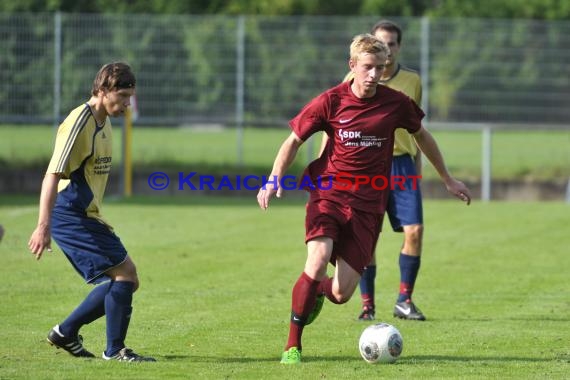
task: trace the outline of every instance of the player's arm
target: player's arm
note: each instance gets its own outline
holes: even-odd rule
[[[461,181],[457,180],[451,176],[447,169],[441,152],[433,136],[424,128],[422,127],[412,135],[419,147],[434,167],[443,181],[448,191],[458,198],[464,201],[469,205],[471,198],[470,191]]]
[[[414,162],[417,174],[417,175],[421,176],[422,174],[422,154],[420,150],[418,149],[416,154],[414,157]]]
[[[321,144],[317,157],[320,157],[325,149],[326,146],[329,140],[327,133],[323,132],[322,135]]]
[[[35,255],[37,260],[39,260],[43,254],[44,248],[51,252],[51,238],[50,225],[52,210],[55,202],[60,175],[52,173],[47,173],[43,179],[40,198],[38,224],[31,236],[28,245],[31,252]]]
[[[282,144],[275,159],[271,173],[268,178],[268,182],[259,190],[257,197],[258,203],[261,208],[265,210],[269,205],[269,201],[273,195],[280,197],[282,193],[282,189],[279,185],[280,182],[287,170],[293,162],[300,147],[304,141],[299,138],[293,131],[286,140]]]
[[[321,145],[317,157],[320,157],[325,149],[329,139],[329,136],[324,131],[322,134]],[[343,82],[349,81],[353,79],[354,75],[352,72],[348,72],[345,76],[342,81]]]

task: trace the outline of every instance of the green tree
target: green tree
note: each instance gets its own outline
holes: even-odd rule
[[[399,2],[392,0],[194,0],[190,1],[156,0],[127,0],[123,1],[109,0],[3,0],[0,4],[0,12],[51,12],[56,11],[90,13],[135,13],[168,14],[283,15],[380,15],[388,17],[430,16],[437,17],[504,18],[516,18],[558,20],[570,20],[570,1],[564,0],[481,0],[477,1],[465,0],[411,0]]]
[[[427,8],[426,15],[438,17],[466,17],[489,18],[519,18],[534,19],[557,20],[566,20],[570,19],[570,2],[566,0],[484,0],[475,1],[455,0],[439,0],[436,7],[434,3]]]

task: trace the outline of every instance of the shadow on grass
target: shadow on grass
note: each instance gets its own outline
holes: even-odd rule
[[[250,206],[253,208],[258,208],[256,197],[258,191],[252,191],[248,193],[241,193],[233,195],[194,195],[190,194],[186,195],[166,196],[134,196],[129,198],[117,197],[108,197],[104,200],[104,204],[113,204],[152,205],[174,205],[213,206],[229,207],[234,206]],[[272,199],[272,206],[289,206],[293,205],[302,207],[308,197],[306,192],[302,191],[296,191],[294,192],[286,192],[285,196],[279,199],[276,198]]]
[[[406,356],[395,363],[408,364],[412,364],[415,362],[436,362],[440,363],[449,362],[490,363],[513,362],[554,362],[558,359],[552,358],[543,358],[521,357],[516,357],[506,356],[507,357],[496,356],[485,357],[479,356],[461,356],[439,355],[416,355],[412,356]]]
[[[414,355],[400,358],[397,362],[388,365],[405,365],[422,364],[430,362],[442,364],[447,362],[455,363],[459,362],[474,363],[479,363],[483,364],[488,363],[515,362],[544,363],[562,361],[563,359],[558,358],[543,358],[521,357],[505,356],[507,357],[495,356],[484,357],[480,356],[463,356],[441,355]],[[207,363],[239,363],[272,362],[279,363],[280,358],[276,355],[267,357],[223,357],[209,356],[187,355],[165,355],[160,358],[169,361],[184,361],[189,360],[194,362]],[[340,356],[312,357],[309,355],[303,357],[303,363],[333,362],[338,363],[354,363],[363,361],[360,357],[352,356]]]
[[[147,195],[137,195],[130,197],[124,197],[116,195],[109,195],[104,197],[103,205],[121,204],[130,205],[170,205],[181,206],[185,205],[202,206],[218,206],[225,207],[249,205],[253,208],[258,207],[256,199],[257,192],[252,192],[248,194],[224,195],[192,195],[194,194],[172,196],[166,195],[159,195],[155,196]],[[39,191],[37,195],[11,195],[0,194],[0,208],[4,206],[10,207],[21,206],[38,206],[39,202]],[[306,201],[307,195],[303,190],[295,193],[287,192],[283,199],[272,199],[272,205],[289,205],[302,206]]]
[[[531,315],[509,316],[502,317],[498,316],[488,317],[476,317],[478,318],[466,317],[463,318],[459,317],[455,317],[450,319],[444,318],[430,318],[429,321],[423,322],[421,323],[431,323],[429,322],[443,323],[468,321],[471,322],[486,322],[495,323],[499,320],[506,321],[517,321],[528,322],[532,321],[545,322],[559,322],[566,323],[570,322],[570,315],[556,315],[558,316],[537,314],[538,315]]]
[[[179,361],[184,361],[188,360],[193,362],[208,363],[244,363],[267,362],[278,362],[279,358],[275,356],[268,357],[264,358],[254,357],[249,358],[247,357],[222,357],[208,356],[186,355],[165,355],[159,358],[164,358],[164,360]]]

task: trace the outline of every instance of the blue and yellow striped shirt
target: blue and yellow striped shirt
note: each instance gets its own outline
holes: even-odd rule
[[[54,151],[46,173],[58,174],[62,176],[58,188],[58,197],[62,197],[68,207],[79,212],[85,212],[87,216],[97,219],[106,224],[100,213],[102,201],[112,163],[112,133],[111,124],[108,117],[102,126],[98,125],[88,104],[83,104],[72,111],[58,128]]]

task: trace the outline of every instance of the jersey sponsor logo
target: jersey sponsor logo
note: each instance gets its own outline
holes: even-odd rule
[[[374,136],[362,135],[362,131],[347,131],[343,129],[339,129],[338,134],[339,137],[344,146],[359,147],[376,147],[380,148],[382,145],[382,141],[388,140],[385,138]]]
[[[110,173],[112,158],[111,156],[100,156],[102,157],[98,157],[94,160],[93,173],[97,175],[107,175]]]
[[[97,157],[95,160],[95,164],[111,163],[110,162],[112,161],[112,157],[110,156],[104,156],[102,157]]]
[[[338,133],[339,136],[342,142],[343,141],[346,139],[359,138],[361,138],[361,131],[346,131],[342,129],[340,129]]]
[[[348,119],[340,119],[339,122],[341,124],[346,124],[350,122],[351,120],[352,122],[352,118]]]

